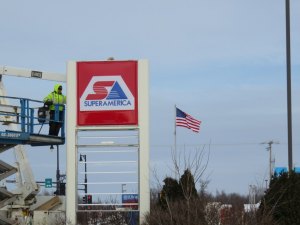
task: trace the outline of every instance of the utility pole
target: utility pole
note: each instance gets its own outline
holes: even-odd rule
[[[80,160],[78,161],[83,162],[84,162],[85,166],[84,164],[85,169],[84,182],[84,188],[86,202],[87,200],[87,190],[88,192],[87,187],[87,158],[85,154],[80,154]]]
[[[56,195],[60,195],[61,194],[60,191],[60,185],[61,187],[60,180],[60,176],[59,161],[59,145],[55,146],[57,147],[57,163],[56,178]]]
[[[279,142],[276,142],[272,140],[268,142],[264,142],[260,144],[268,144],[267,151],[269,151],[269,182],[271,181],[272,175],[273,174],[272,169],[272,165],[275,161],[276,160],[272,160],[272,145],[275,144],[279,144]]]
[[[254,185],[249,185],[249,204],[253,205],[256,204],[256,200],[255,197],[257,193],[257,187]]]
[[[287,114],[288,134],[288,161],[289,171],[290,173],[293,169],[293,160],[292,139],[292,107],[291,86],[291,57],[290,36],[290,0],[286,0],[285,2],[286,14],[286,59],[287,79]]]

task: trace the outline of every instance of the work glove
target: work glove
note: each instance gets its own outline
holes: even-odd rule
[[[43,104],[46,106],[48,106],[53,105],[53,101],[52,100],[48,100]]]

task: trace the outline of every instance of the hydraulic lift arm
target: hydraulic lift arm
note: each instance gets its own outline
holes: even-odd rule
[[[0,75],[5,75],[21,77],[26,78],[33,78],[47,80],[51,81],[66,82],[66,75],[64,74],[48,72],[44,72],[36,70],[24,69],[11,67],[5,66],[1,66],[0,64]]]
[[[31,167],[26,154],[25,148],[21,144],[14,147],[15,158],[17,162],[19,174],[17,174],[17,189],[13,192],[18,195],[18,197],[14,204],[23,205],[28,205],[32,204],[35,199],[35,195],[39,192],[39,185],[35,181]],[[3,75],[15,76],[19,77],[28,78],[40,79],[45,80],[62,82],[66,82],[66,75],[57,73],[45,72],[35,70],[14,68],[13,67],[3,66],[0,65],[0,95],[6,96],[6,93],[2,78]],[[18,130],[17,124],[13,123],[6,124],[9,130]],[[0,104],[5,105],[9,105],[8,100],[0,99]]]

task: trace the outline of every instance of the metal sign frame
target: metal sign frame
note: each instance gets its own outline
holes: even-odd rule
[[[138,60],[137,63],[138,97],[138,125],[108,126],[87,126],[81,127],[77,125],[76,111],[78,102],[76,97],[77,95],[77,61],[69,61],[67,65],[67,91],[68,101],[66,113],[67,131],[66,141],[67,153],[67,174],[66,197],[66,219],[75,225],[77,221],[76,216],[76,209],[78,198],[77,199],[78,192],[77,188],[78,180],[77,182],[78,168],[78,155],[76,149],[76,143],[77,131],[83,129],[88,131],[95,130],[125,130],[138,129],[139,135],[139,157],[138,170],[139,199],[140,223],[144,222],[145,214],[150,211],[150,196],[149,173],[149,88],[148,65],[148,60]]]

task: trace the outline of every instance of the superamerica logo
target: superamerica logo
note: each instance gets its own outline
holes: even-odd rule
[[[121,76],[93,76],[80,98],[80,111],[91,111],[114,110],[134,110],[135,106],[135,100],[131,92],[124,81]]]

